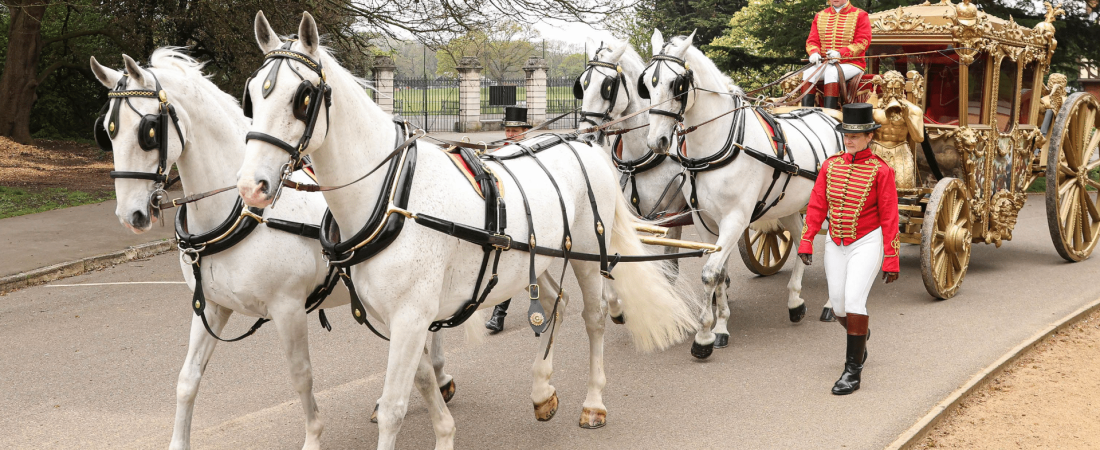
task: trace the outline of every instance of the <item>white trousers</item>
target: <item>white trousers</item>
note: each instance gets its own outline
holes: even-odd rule
[[[826,64],[824,60],[818,64],[803,71],[803,81],[807,81],[815,83],[824,78],[825,83],[834,83],[838,82],[837,69],[830,64],[825,67],[815,74],[819,67]],[[863,73],[863,69],[857,66],[850,64],[839,64],[844,73],[845,81],[853,77]]]
[[[882,267],[883,255],[883,240],[880,227],[847,246],[838,246],[830,237],[826,237],[826,245],[824,259],[830,302],[836,316],[845,317],[848,313],[868,315],[866,306],[869,292]]]

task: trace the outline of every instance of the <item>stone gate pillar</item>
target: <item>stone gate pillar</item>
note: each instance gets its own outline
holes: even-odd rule
[[[481,100],[480,96],[481,90],[480,76],[482,67],[476,57],[464,56],[458,62],[456,69],[459,74],[459,116],[454,128],[455,132],[472,132],[481,130],[480,114]]]
[[[373,63],[374,85],[377,91],[375,94],[375,103],[379,105],[386,113],[392,114],[394,110],[394,77],[396,66],[392,58],[386,55],[375,56]]]
[[[528,111],[528,119],[531,124],[536,126],[547,120],[547,72],[549,67],[544,58],[532,56],[525,63],[523,68],[525,75],[526,98]]]

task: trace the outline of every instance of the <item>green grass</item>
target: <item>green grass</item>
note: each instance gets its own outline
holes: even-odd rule
[[[0,187],[0,219],[64,208],[99,202],[115,198],[113,191],[91,193],[70,190],[63,188],[52,188],[39,192],[31,192],[16,188]]]
[[[459,98],[459,88],[432,88],[427,91],[427,114],[431,115],[450,114],[457,114],[457,110]],[[403,115],[410,116],[424,113],[423,106],[425,95],[424,89],[401,89],[394,93],[395,104],[401,104],[400,110]],[[548,88],[546,98],[550,101],[573,101],[572,86],[556,86]],[[482,109],[490,109],[489,113],[503,113],[503,107],[491,107],[484,106],[490,96],[488,87],[482,87],[481,91]],[[526,87],[517,85],[516,94],[517,100],[526,99]],[[450,106],[451,111],[444,111],[444,101]]]
[[[1031,193],[1042,193],[1046,191],[1046,177],[1039,177],[1029,186],[1026,192]],[[1089,177],[1094,180],[1100,181],[1100,167],[1092,171]],[[1090,186],[1086,187],[1086,191],[1095,191],[1096,189]]]

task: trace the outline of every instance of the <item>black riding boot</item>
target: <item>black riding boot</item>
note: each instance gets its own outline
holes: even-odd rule
[[[486,328],[490,330],[492,335],[501,331],[504,329],[504,321],[510,301],[510,300],[498,304],[494,307],[491,318],[486,322]]]
[[[823,107],[831,109],[840,109],[839,97],[833,96],[826,96],[824,99]]]
[[[848,315],[848,321],[849,325],[848,332],[860,332],[860,334],[847,334],[848,340],[848,348],[844,360],[844,373],[840,374],[840,378],[833,386],[833,395],[847,395],[858,391],[861,372],[864,371],[864,363],[867,359],[867,316],[862,316],[859,321],[855,315]],[[857,319],[855,324],[853,319]]]

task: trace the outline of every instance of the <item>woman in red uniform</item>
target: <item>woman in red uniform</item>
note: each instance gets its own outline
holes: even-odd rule
[[[845,153],[830,157],[823,163],[811,195],[798,253],[803,262],[808,265],[812,263],[813,241],[828,215],[829,232],[824,255],[830,302],[839,322],[846,328],[847,346],[844,372],[831,390],[834,395],[847,395],[859,389],[861,373],[866,356],[866,341],[868,330],[867,298],[872,285],[880,270],[886,283],[896,281],[899,272],[898,203],[894,172],[886,162],[873,154],[869,147],[875,129],[880,127],[874,122],[872,105],[865,103],[843,105],[843,123],[837,126],[837,131],[844,134]]]

